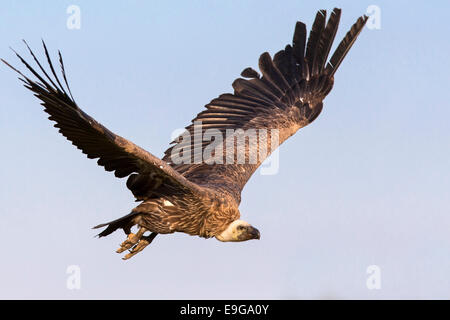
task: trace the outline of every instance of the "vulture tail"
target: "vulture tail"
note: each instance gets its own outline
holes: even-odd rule
[[[130,229],[133,224],[133,218],[140,213],[136,212],[132,212],[120,218],[112,221],[95,226],[93,229],[99,229],[97,228],[108,227],[96,236],[100,237],[98,238],[102,237],[107,236],[115,231],[120,228],[124,229],[125,233],[129,234],[130,230]]]

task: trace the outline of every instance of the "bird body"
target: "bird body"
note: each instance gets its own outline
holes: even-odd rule
[[[333,87],[335,72],[367,21],[367,16],[360,17],[337,47],[329,62],[328,57],[337,29],[341,13],[341,9],[334,9],[327,22],[325,10],[320,10],[317,14],[308,39],[305,24],[297,22],[292,43],[271,57],[267,52],[261,55],[259,61],[260,74],[251,68],[246,68],[233,83],[234,92],[223,94],[206,105],[204,110],[197,115],[160,159],[129,141],[111,132],[79,108],[72,96],[67,80],[63,60],[59,52],[59,59],[63,81],[57,76],[45,43],[43,45],[50,71],[46,71],[27,45],[31,55],[42,73],[38,72],[17,53],[18,57],[38,81],[32,80],[3,60],[7,65],[20,74],[25,86],[35,94],[61,133],[89,158],[98,159],[97,163],[120,178],[128,177],[126,185],[140,203],[127,215],[113,221],[99,225],[94,228],[107,227],[98,235],[103,238],[121,227],[128,236],[117,252],[132,249],[124,258],[128,259],[144,249],[157,235],[181,232],[206,238],[216,237],[220,241],[242,241],[261,238],[259,231],[248,223],[240,219],[239,206],[244,185],[260,165],[277,147],[301,128],[313,122],[322,111],[324,99]],[[135,224],[139,229],[135,234],[130,231]]]
[[[238,209],[238,205],[233,198],[224,196],[217,192],[209,191],[204,194],[190,197],[177,195],[163,198],[162,197],[144,201],[134,209],[131,216],[127,216],[131,226],[137,224],[145,227],[149,230],[162,234],[166,234],[176,232],[181,232],[206,238],[213,237],[223,232],[230,223],[240,218],[240,214]],[[110,230],[106,229],[105,236],[112,228]],[[121,225],[125,221],[120,221]]]

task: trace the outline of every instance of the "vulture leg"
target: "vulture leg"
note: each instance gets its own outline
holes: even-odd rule
[[[121,253],[126,250],[131,248],[138,243],[138,242],[146,231],[149,231],[143,227],[141,227],[136,234],[130,233],[128,235],[127,239],[121,244],[119,249],[117,249],[116,253]]]
[[[143,250],[143,249],[151,243],[158,233],[153,232],[148,236],[142,236],[138,243],[129,251],[131,252],[127,254],[121,259],[126,260],[132,257],[136,254]]]

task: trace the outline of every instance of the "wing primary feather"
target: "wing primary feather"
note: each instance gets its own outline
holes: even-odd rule
[[[27,83],[26,80],[29,80],[23,73],[11,65],[6,61],[4,59],[0,59],[2,62],[14,71],[16,72],[25,79],[19,78],[21,81]],[[12,48],[10,49],[14,51]]]
[[[319,43],[318,53],[317,56],[319,60],[318,62],[319,68],[319,72],[322,71],[327,61],[328,56],[336,34],[337,32],[341,14],[341,9],[334,8],[332,12],[324,30],[321,35]]]
[[[15,50],[11,48],[11,49],[16,55],[20,60],[33,75],[40,81],[41,81],[42,86],[49,88],[54,91],[54,90],[38,73],[21,57]],[[18,72],[22,75],[24,75],[21,73],[14,68],[12,69]],[[31,81],[29,78],[25,77],[27,81]]]
[[[295,29],[293,39],[293,55],[298,65],[299,64],[303,64],[305,53],[305,48],[307,33],[305,24],[299,21],[297,21]]]
[[[305,56],[308,63],[311,75],[318,73],[317,62],[317,54],[319,45],[319,41],[321,37],[322,33],[324,29],[326,18],[326,10],[319,10],[316,15],[315,20],[311,29],[309,37],[306,48],[306,52]]]
[[[58,78],[54,69],[53,64],[50,57],[47,47],[43,39],[42,42],[42,43],[47,60],[48,63],[52,73],[59,86],[59,87],[63,93],[67,96],[67,93]]]
[[[64,64],[62,56],[60,51],[58,50],[59,59],[61,70],[63,77],[65,83],[70,95],[71,99],[75,102],[75,100],[72,95],[70,87],[67,80]]]
[[[58,87],[49,76],[38,60],[33,52],[26,41],[24,40],[22,40],[26,46],[34,60],[43,73],[57,91],[58,90],[60,89]]]
[[[350,49],[365,25],[367,21],[368,17],[365,15],[357,19],[353,25],[344,38],[340,43],[334,53],[326,67],[325,71],[332,77],[342,62],[349,50]]]

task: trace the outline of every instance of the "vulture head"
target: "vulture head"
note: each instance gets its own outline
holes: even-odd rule
[[[245,221],[241,220],[236,220],[231,223],[228,226],[222,233],[216,236],[216,240],[217,239],[223,242],[237,242],[249,240],[254,239],[260,239],[260,232],[254,227]]]

